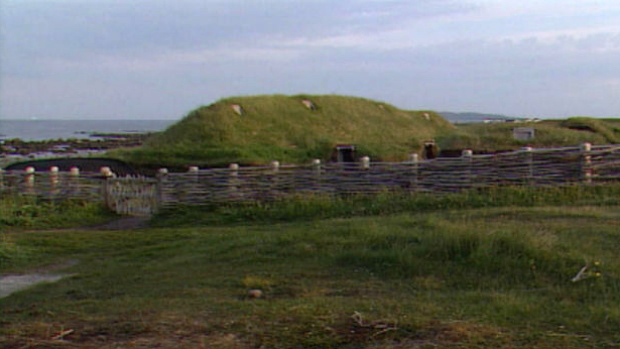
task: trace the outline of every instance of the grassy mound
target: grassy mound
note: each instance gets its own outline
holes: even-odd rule
[[[263,164],[275,160],[290,163],[305,163],[316,157],[328,161],[333,155],[334,146],[338,144],[355,144],[359,155],[367,155],[374,159],[388,160],[403,160],[409,154],[420,150],[424,141],[454,130],[454,126],[432,111],[403,111],[385,103],[360,98],[330,95],[317,96],[299,95],[295,96],[271,95],[269,96],[234,97],[221,100],[211,105],[198,108],[160,134],[148,140],[141,149],[119,154],[126,160],[140,164],[223,166],[233,162],[244,164]],[[240,114],[233,106],[241,106]],[[303,101],[310,101],[312,106],[305,105]]]
[[[503,123],[493,124],[475,123],[459,125],[455,132],[443,134],[437,139],[439,147],[443,149],[472,149],[490,152],[501,150],[517,149],[524,146],[531,146],[537,148],[567,146],[575,146],[585,142],[596,144],[615,144],[620,143],[620,124],[617,119],[598,119],[586,117],[574,117],[564,120],[550,120],[534,123]],[[530,127],[535,129],[535,139],[522,141],[514,139],[512,132],[515,127]]]

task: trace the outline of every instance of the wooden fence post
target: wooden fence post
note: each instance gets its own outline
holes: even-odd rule
[[[584,183],[588,184],[592,183],[592,171],[591,148],[591,144],[586,142],[581,145],[581,169],[580,167],[581,175],[581,179]]]
[[[198,187],[199,179],[199,166],[190,166],[187,173],[188,175],[188,180],[185,186],[183,186],[185,190],[182,194],[184,198],[189,198],[190,202],[192,200],[191,198],[194,192],[199,192],[199,185]]]
[[[321,175],[321,160],[319,159],[313,159],[311,163],[313,170],[314,173],[319,176]]]
[[[365,170],[368,170],[370,167],[370,158],[367,156],[365,156],[361,158],[361,168]]]
[[[57,195],[59,191],[58,189],[59,179],[59,169],[57,166],[53,166],[49,168],[50,176],[50,194],[53,196]]]
[[[412,153],[409,157],[409,161],[411,164],[411,177],[409,181],[409,183],[411,190],[416,191],[417,191],[418,187],[419,169],[419,155],[416,153]]]
[[[270,191],[269,195],[275,197],[279,189],[280,185],[279,176],[278,176],[280,168],[280,162],[276,160],[272,161],[271,160],[270,167],[270,176],[269,174],[270,180],[269,187]]]
[[[237,199],[240,193],[239,194],[240,185],[240,181],[238,177],[239,173],[239,165],[236,163],[230,163],[229,168],[230,172],[228,182],[228,194],[232,197],[236,199]]]
[[[164,191],[165,183],[164,183],[167,177],[168,173],[168,169],[166,168],[159,168],[157,174],[157,182],[156,191],[157,189],[156,198],[156,202],[157,208],[156,206],[155,211],[157,211],[163,206],[164,200]]]
[[[104,200],[104,204],[109,208],[112,209],[116,209],[110,204],[112,204],[111,199],[110,189],[111,189],[109,182],[108,184],[108,179],[113,177],[113,173],[109,167],[105,166],[100,168],[100,172],[103,177],[103,183],[102,188]]]
[[[25,169],[25,178],[26,194],[31,195],[32,195],[36,194],[35,187],[35,168],[31,166],[30,166]]]
[[[312,175],[313,181],[312,181],[314,188],[311,189],[316,192],[320,192],[322,188],[321,187],[321,174],[322,170],[321,161],[320,159],[313,159],[311,163],[312,171]]]
[[[236,163],[231,163],[229,166],[231,173],[230,172],[231,177],[237,177],[238,175],[239,165]]]
[[[190,176],[191,186],[193,186],[197,184],[198,183],[199,171],[199,167],[197,166],[190,166],[188,169],[188,173]]]
[[[465,163],[465,176],[466,180],[465,184],[465,188],[470,188],[474,182],[472,170],[473,152],[473,151],[469,149],[466,149],[462,151],[462,157]]]
[[[531,147],[523,147],[522,150],[525,154],[525,158],[524,160],[527,167],[526,174],[526,180],[527,184],[533,184],[534,176],[533,154],[533,148]]]
[[[74,197],[78,197],[80,194],[80,185],[79,181],[80,171],[78,167],[71,167],[69,173],[70,177],[69,178],[69,195],[73,196]]]

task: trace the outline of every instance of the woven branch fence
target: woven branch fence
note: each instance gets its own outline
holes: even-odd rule
[[[199,169],[193,166],[187,173],[168,173],[166,169],[161,169],[157,178],[115,178],[111,173],[104,171],[100,174],[83,174],[50,172],[36,173],[25,171],[0,173],[0,193],[14,192],[54,198],[61,197],[72,197],[105,201],[110,208],[125,214],[146,214],[163,207],[179,205],[197,205],[276,200],[282,198],[312,194],[341,196],[385,192],[421,192],[444,193],[495,186],[554,186],[575,183],[600,183],[620,180],[620,145],[593,146],[585,144],[579,147],[540,149],[524,148],[518,151],[488,155],[474,155],[466,150],[460,158],[440,158],[420,161],[415,153],[409,161],[396,163],[372,162],[366,157],[357,163],[332,163],[322,164],[318,159],[307,165],[280,165],[276,160],[270,166],[256,167],[241,167],[233,163],[229,168],[209,169]]]

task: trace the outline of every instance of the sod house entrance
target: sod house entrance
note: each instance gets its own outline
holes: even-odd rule
[[[342,145],[337,145],[335,149],[336,151],[336,161],[340,163],[345,162],[354,162],[355,160],[355,147],[354,145],[344,144],[340,144]]]

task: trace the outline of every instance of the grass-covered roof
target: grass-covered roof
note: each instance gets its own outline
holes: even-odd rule
[[[410,153],[419,151],[424,141],[454,130],[453,125],[432,111],[405,111],[385,103],[361,98],[331,95],[300,95],[294,96],[270,95],[266,96],[236,97],[223,99],[211,105],[198,108],[160,134],[148,140],[140,150],[131,153],[130,160],[137,162],[155,162],[165,164],[188,164],[220,166],[233,162],[245,164],[262,164],[276,159],[282,162],[303,163],[315,158],[329,160],[336,144],[354,144],[359,154],[382,160],[404,160]]]

